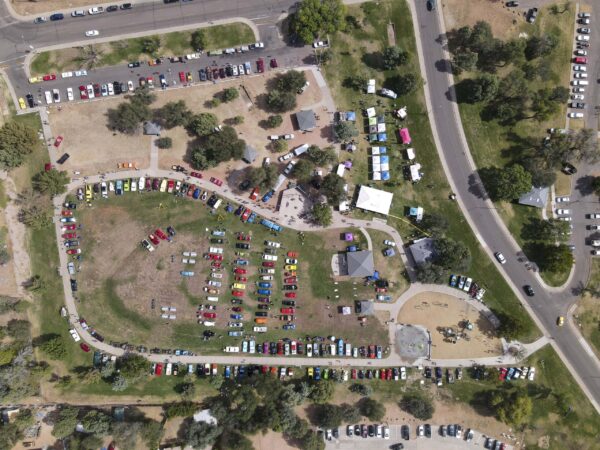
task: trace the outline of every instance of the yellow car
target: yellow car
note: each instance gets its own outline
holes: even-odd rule
[[[245,290],[247,285],[239,283],[234,283],[233,285],[233,289]]]
[[[22,97],[18,99],[19,104],[21,109],[25,110],[27,107],[25,100]]]
[[[309,379],[312,379],[313,377],[313,367],[308,367],[307,371],[307,375]]]
[[[167,179],[163,179],[160,185],[160,192],[166,192],[167,188]]]
[[[42,82],[43,80],[44,79],[40,76],[36,76],[38,77],[33,77],[29,78],[29,82],[32,84]]]
[[[85,195],[86,201],[91,201],[93,196],[92,190],[92,186],[90,185],[86,185],[85,188]]]
[[[297,268],[297,266],[295,265],[285,265],[284,268],[286,271],[295,271]]]
[[[557,324],[560,328],[561,327],[564,325],[564,318],[563,316],[559,316],[557,320]]]

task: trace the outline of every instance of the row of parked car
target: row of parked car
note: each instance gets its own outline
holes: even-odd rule
[[[466,276],[451,274],[449,282],[450,287],[453,287],[466,292],[474,299],[482,301],[485,294],[486,290],[478,285],[472,278]]]
[[[591,14],[583,12],[578,14],[577,23],[582,26],[577,28],[575,57],[573,59],[573,78],[571,82],[572,88],[571,101],[568,106],[572,109],[579,110],[584,109],[586,105],[585,100],[585,87],[589,84],[588,79],[587,65],[588,61],[588,53],[591,30],[588,26],[591,20]],[[583,112],[577,111],[571,111],[567,113],[569,118],[584,118]]]
[[[88,15],[94,16],[105,12],[109,13],[114,12],[121,10],[129,10],[133,8],[133,3],[124,3],[120,5],[110,5],[105,8],[101,6],[91,8],[87,11]],[[48,17],[44,16],[39,16],[34,19],[34,24],[41,24],[45,23],[49,21],[59,21],[64,19],[65,15],[62,13],[54,13]],[[71,12],[70,16],[75,18],[78,17],[84,17],[87,13],[83,10],[76,10]]]

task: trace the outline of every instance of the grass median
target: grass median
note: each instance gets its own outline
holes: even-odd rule
[[[150,58],[155,58],[165,56],[179,56],[195,52],[192,43],[192,35],[195,30],[188,30],[144,37],[120,40],[110,42],[43,52],[35,56],[32,61],[30,67],[32,76],[55,72],[73,71],[82,68],[90,69],[121,64],[131,61],[144,61]],[[218,25],[202,29],[205,37],[204,50],[210,50],[221,49],[249,44],[256,41],[254,33],[250,27],[243,23],[233,23],[229,24]]]

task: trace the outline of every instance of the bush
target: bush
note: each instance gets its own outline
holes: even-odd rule
[[[0,168],[5,169],[9,169],[20,166],[23,162],[26,155],[30,154],[38,143],[37,134],[36,130],[29,126],[14,121],[10,121],[3,125],[0,131]]]
[[[283,119],[281,115],[272,115],[266,120],[266,124],[268,128],[275,128],[279,127],[282,123]]]
[[[367,397],[362,399],[359,403],[359,408],[362,415],[366,417],[371,421],[378,422],[382,420],[385,415],[386,411],[385,406],[380,402],[369,397]]]
[[[167,418],[180,417],[189,417],[193,415],[197,411],[198,407],[195,403],[189,402],[180,402],[168,405],[165,410],[165,415]]]
[[[409,413],[419,420],[430,420],[434,412],[434,406],[432,400],[423,393],[415,392],[410,392],[405,394],[400,402],[400,408]]]
[[[288,91],[281,91],[276,89],[271,91],[267,94],[266,103],[268,107],[271,111],[278,112],[284,112],[292,110],[296,107],[296,94]]]
[[[158,148],[163,149],[168,149],[172,148],[172,138],[168,137],[162,137],[157,139],[156,140],[156,144]]]
[[[226,103],[234,100],[238,98],[239,96],[239,92],[237,88],[232,87],[224,90],[221,95],[222,99],[222,101]]]

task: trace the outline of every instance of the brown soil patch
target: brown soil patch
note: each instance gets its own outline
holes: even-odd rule
[[[25,15],[32,15],[47,12],[68,9],[73,9],[90,5],[97,5],[98,2],[91,0],[76,0],[72,1],[68,0],[47,0],[36,2],[32,2],[29,0],[11,0],[11,4],[13,8],[18,14]]]
[[[472,26],[478,21],[485,21],[489,23],[495,36],[502,39],[514,35],[518,33],[518,28],[524,20],[524,14],[525,10],[522,8],[507,8],[504,2],[485,0],[470,0],[467,8],[462,0],[445,0],[443,10],[446,27],[447,31],[467,25]]]
[[[253,445],[255,450],[270,450],[274,449],[283,450],[296,450],[299,448],[296,446],[290,445],[283,436],[283,433],[278,433],[270,430],[264,434],[258,433],[253,436],[248,436],[251,441]]]
[[[445,294],[433,293],[421,293],[408,300],[402,308],[397,319],[398,323],[409,323],[423,325],[429,329],[432,337],[432,358],[468,358],[487,357],[500,354],[501,350],[500,340],[495,336],[494,329],[489,321],[465,300],[459,299]],[[457,331],[462,330],[461,325],[466,319],[474,324],[474,329],[466,332],[469,339],[459,339],[456,344],[446,341],[439,330],[443,328],[452,328]]]

